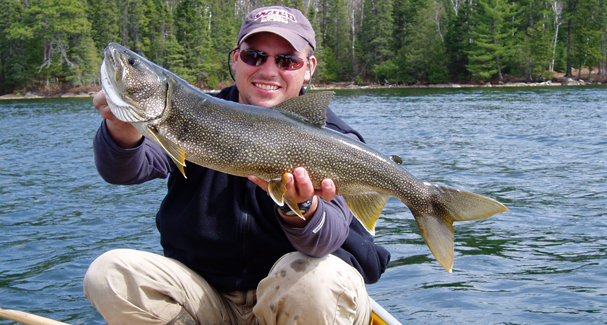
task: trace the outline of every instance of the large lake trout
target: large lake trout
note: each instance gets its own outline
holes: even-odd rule
[[[284,197],[286,174],[301,166],[307,169],[314,185],[319,190],[322,179],[328,178],[334,181],[338,194],[343,196],[353,214],[372,234],[379,216],[390,195],[400,199],[411,211],[429,248],[444,268],[451,272],[453,263],[453,222],[481,219],[508,210],[505,206],[492,199],[440,185],[420,181],[404,170],[400,157],[383,155],[362,143],[325,127],[326,114],[333,92],[324,92],[296,97],[271,108],[244,105],[209,96],[175,75],[116,43],[110,43],[106,49],[101,71],[102,86],[112,112],[120,120],[131,123],[145,136],[164,148],[186,178],[187,172],[186,161],[226,173],[244,177],[253,175],[269,182],[269,194],[278,205],[286,204],[302,218],[298,205]]]

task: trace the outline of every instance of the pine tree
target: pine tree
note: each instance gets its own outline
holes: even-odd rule
[[[452,7],[448,12],[448,26],[445,35],[445,49],[447,60],[447,67],[450,77],[456,79],[467,79],[469,76],[469,72],[466,67],[469,63],[468,59],[469,45],[469,30],[470,26],[468,22],[469,12],[469,7],[465,1],[464,3],[455,7],[457,11]]]
[[[0,48],[0,94],[14,90],[14,89],[23,87],[31,77],[30,74],[30,66],[29,62],[30,54],[27,50],[25,42],[18,38],[15,38],[10,29],[13,24],[17,25],[22,18],[24,8],[19,0],[7,0],[0,2],[0,44],[4,44]]]
[[[504,0],[478,0],[473,7],[472,23],[470,35],[472,39],[471,49],[468,52],[469,64],[466,66],[471,73],[473,78],[477,80],[484,80],[489,79],[497,74],[498,79],[503,79],[503,75],[502,71],[503,65],[502,61],[506,53],[508,42],[507,37],[511,34],[511,30],[507,28],[509,19],[513,16],[511,5]]]
[[[581,68],[588,66],[591,71],[593,67],[598,65],[600,61],[604,60],[601,49],[601,39],[602,35],[601,30],[601,16],[595,10],[599,5],[599,0],[587,0],[577,5],[577,14],[573,28],[573,34],[572,49],[570,53],[571,61],[574,66],[579,69],[577,78],[581,78]]]
[[[97,49],[101,51],[106,47],[109,42],[121,42],[119,35],[119,19],[116,0],[88,0],[89,7],[88,14],[88,19],[91,24],[91,36]]]
[[[318,59],[326,61],[326,76],[332,76],[327,81],[343,81],[352,79],[353,75],[353,65],[354,67],[351,38],[349,31],[349,22],[347,14],[346,0],[322,0],[321,11],[320,26],[322,38],[322,45],[325,49],[324,56]]]
[[[86,13],[88,9],[86,3],[75,0],[39,0],[31,2],[29,7],[25,9],[22,20],[11,25],[9,38],[34,42],[36,50],[41,52],[42,59],[36,73],[46,79],[47,86],[53,80],[57,82],[71,81],[74,85],[81,85],[91,81],[91,74],[95,74],[96,67],[99,60],[96,56],[96,52],[90,35],[91,25],[87,19]]]
[[[211,0],[211,12],[209,33],[203,45],[203,56],[204,72],[208,75],[209,85],[214,88],[221,82],[231,81],[230,79],[228,61],[228,53],[233,50],[236,45],[236,41],[242,20],[234,14],[237,2],[221,0]]]
[[[119,25],[119,33],[122,45],[143,55],[145,55],[148,49],[149,41],[145,39],[148,32],[149,19],[146,13],[148,9],[144,0],[125,0],[123,1],[118,1]]]
[[[364,65],[369,67],[369,70],[375,73],[374,79],[382,83],[387,79],[391,79],[391,82],[396,82],[396,77],[397,69],[393,69],[393,62],[389,61],[393,58],[392,37],[392,33],[394,29],[392,16],[393,10],[391,0],[368,0],[364,2],[364,16],[360,36],[362,55]],[[382,63],[385,66],[381,67]]]

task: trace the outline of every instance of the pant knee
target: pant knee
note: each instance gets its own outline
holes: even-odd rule
[[[367,301],[368,297],[362,276],[351,266],[336,256],[330,255],[320,258],[310,257],[298,252],[287,254],[277,261],[269,275],[261,281],[258,287],[258,304],[255,308],[255,314],[266,322],[269,319],[280,319],[284,322],[291,322],[296,317],[301,320],[306,320],[310,323],[334,323],[338,319],[345,320],[346,323],[359,323],[355,320],[368,318],[369,309]],[[287,319],[287,315],[292,318]]]
[[[84,277],[83,284],[85,295],[91,300],[96,297],[105,296],[110,291],[114,292],[115,288],[111,285],[111,279],[119,277],[120,270],[125,268],[120,266],[125,261],[132,260],[133,256],[132,250],[126,249],[116,249],[104,253],[92,262],[87,271]]]

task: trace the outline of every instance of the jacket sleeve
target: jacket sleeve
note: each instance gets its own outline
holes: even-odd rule
[[[165,178],[176,167],[166,152],[159,146],[146,138],[143,139],[139,146],[131,149],[125,149],[120,147],[114,143],[109,134],[104,119],[93,141],[93,147],[96,167],[101,177],[109,183],[125,185],[142,183],[157,178]]]
[[[334,200],[330,202],[325,201],[319,198],[319,205],[314,215],[308,224],[303,228],[293,228],[288,226],[282,221],[282,217],[276,212],[277,216],[284,231],[292,245],[299,251],[307,255],[314,257],[320,257],[328,255],[339,248],[344,242],[348,236],[349,230],[348,226],[352,220],[353,216],[347,206],[342,196],[336,196]]]

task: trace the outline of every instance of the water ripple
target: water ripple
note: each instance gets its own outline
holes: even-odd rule
[[[404,323],[550,324],[565,323],[604,324],[607,320],[607,261],[607,221],[605,217],[607,149],[607,87],[568,88],[557,87],[529,89],[405,89],[338,91],[330,107],[363,135],[369,144],[387,154],[401,155],[406,169],[421,179],[468,190],[500,200],[512,211],[480,221],[456,224],[455,264],[453,274],[446,273],[430,254],[408,209],[396,199],[390,199],[378,224],[376,240],[392,252],[392,262],[380,281],[367,287],[373,297]],[[0,261],[0,307],[24,310],[74,324],[105,324],[82,293],[82,278],[92,260],[108,249],[126,247],[161,252],[153,219],[166,189],[163,179],[138,186],[115,186],[104,183],[95,171],[92,155],[92,138],[101,120],[88,99],[61,99],[53,100],[0,101]]]

